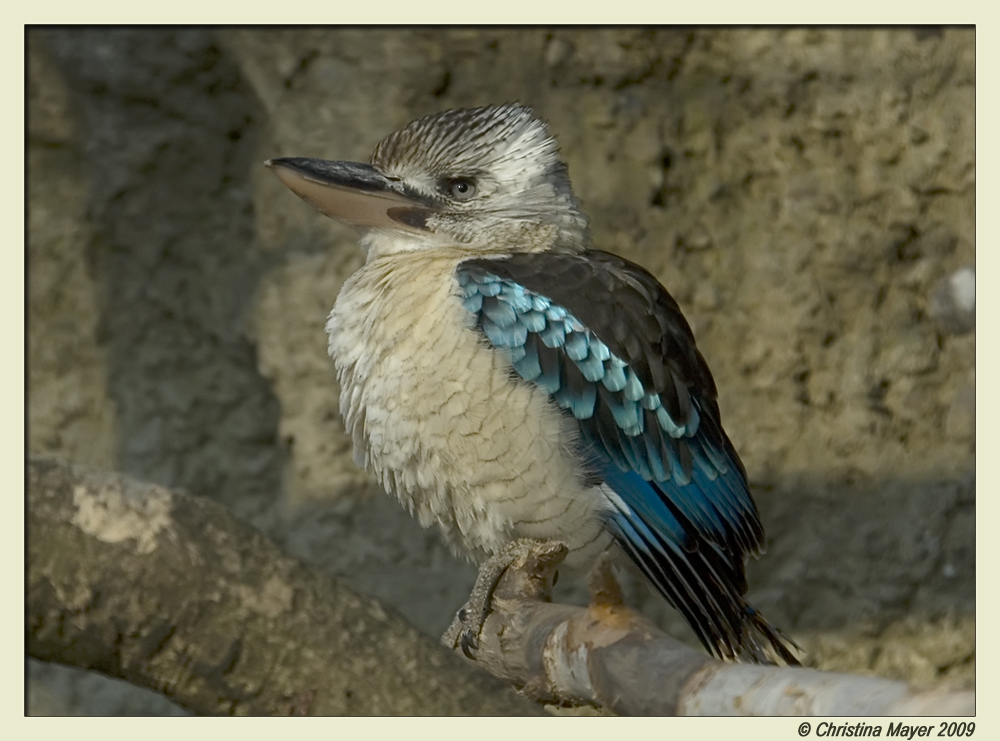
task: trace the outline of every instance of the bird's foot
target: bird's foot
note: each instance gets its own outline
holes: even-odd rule
[[[460,648],[468,658],[474,659],[479,643],[479,638],[490,612],[494,597],[514,596],[549,601],[557,567],[564,559],[568,551],[567,547],[561,542],[520,539],[508,544],[482,564],[474,587],[467,602],[458,612],[452,623],[442,637],[442,644],[454,650]],[[504,582],[501,590],[497,590],[502,578]]]
[[[604,551],[596,560],[592,567],[588,578],[589,606],[591,613],[595,614],[599,612],[612,612],[624,607],[625,603],[622,589],[613,569],[613,558],[609,551]]]

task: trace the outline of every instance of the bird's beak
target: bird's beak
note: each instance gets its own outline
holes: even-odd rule
[[[297,195],[327,216],[353,226],[365,228],[406,228],[418,231],[427,231],[426,221],[431,212],[430,204],[416,194],[408,192],[402,182],[388,179],[372,166],[360,163],[302,158],[278,158],[267,160],[264,164],[272,169],[281,181]]]

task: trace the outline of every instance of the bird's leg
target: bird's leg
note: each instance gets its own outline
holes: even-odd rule
[[[502,595],[549,601],[556,567],[566,557],[567,547],[560,542],[519,539],[508,544],[480,566],[479,574],[468,601],[458,612],[452,623],[442,637],[442,643],[452,649],[460,648],[468,658],[474,659],[474,653],[479,644],[479,636],[491,609],[491,603],[500,581],[506,576]]]

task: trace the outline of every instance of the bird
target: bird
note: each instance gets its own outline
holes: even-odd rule
[[[788,639],[746,601],[745,563],[763,551],[764,533],[743,464],[721,424],[715,381],[677,302],[650,271],[591,245],[589,226],[547,123],[524,104],[509,104],[441,111],[417,119],[379,141],[368,164],[301,157],[276,158],[264,162],[292,192],[328,216],[356,228],[366,261],[343,285],[327,320],[328,347],[340,385],[340,412],[353,444],[354,461],[369,471],[426,527],[436,526],[455,552],[481,564],[518,539],[561,542],[567,547],[566,566],[584,570],[606,551],[624,553],[659,593],[682,614],[708,652],[723,660],[797,664]]]

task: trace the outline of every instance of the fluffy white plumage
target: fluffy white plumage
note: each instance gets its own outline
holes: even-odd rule
[[[373,472],[387,491],[396,495],[425,528],[435,524],[456,552],[480,561],[517,537],[563,540],[571,550],[567,566],[584,566],[610,543],[610,535],[602,529],[598,510],[606,505],[602,491],[585,485],[573,450],[580,433],[539,387],[513,381],[509,362],[501,354],[487,349],[473,326],[473,316],[462,306],[454,277],[456,264],[469,256],[463,249],[436,248],[418,251],[402,250],[370,260],[344,284],[327,324],[330,354],[334,359],[341,388],[341,412],[354,444],[356,462]]]

